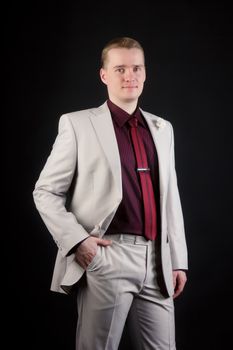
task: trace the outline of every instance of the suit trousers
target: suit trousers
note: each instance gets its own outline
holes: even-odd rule
[[[78,291],[78,318],[76,338],[76,350],[118,350],[123,330],[127,319],[127,325],[132,343],[132,350],[176,350],[175,339],[174,308],[173,298],[163,294],[159,283],[161,272],[160,250],[156,241],[148,241],[144,237],[130,234],[105,235],[104,238],[112,240],[112,245],[106,247],[98,246],[97,254],[88,266],[81,286]]]

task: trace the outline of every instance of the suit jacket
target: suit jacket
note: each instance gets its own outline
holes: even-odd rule
[[[80,279],[84,272],[83,268],[74,260],[74,254],[68,255],[69,251],[78,243],[90,235],[102,237],[107,229],[122,199],[122,190],[121,167],[119,152],[111,115],[106,102],[98,108],[88,109],[62,115],[59,122],[59,131],[51,152],[35,186],[33,193],[35,204],[42,218],[58,247],[58,251],[51,286],[51,290],[59,292],[68,292],[76,282]],[[161,250],[162,270],[166,288],[169,295],[173,295],[172,269],[187,269],[187,252],[182,211],[178,189],[175,167],[173,130],[170,122],[149,113],[141,110],[151,132],[157,150],[159,163],[161,223]],[[67,203],[67,193],[70,193],[69,205]]]

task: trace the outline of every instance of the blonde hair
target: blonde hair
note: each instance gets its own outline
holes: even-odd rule
[[[125,48],[129,49],[133,48],[137,48],[141,50],[143,54],[144,59],[145,59],[144,52],[144,50],[140,43],[136,40],[132,38],[128,37],[118,37],[109,41],[105,46],[102,51],[101,56],[101,67],[103,68],[107,60],[107,55],[110,49],[115,48]]]

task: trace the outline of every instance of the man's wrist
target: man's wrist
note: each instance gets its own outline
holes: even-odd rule
[[[72,255],[70,254],[75,254],[76,251],[80,244],[84,242],[88,237],[85,238],[81,241],[79,242],[72,248],[71,249],[68,253],[67,256]]]

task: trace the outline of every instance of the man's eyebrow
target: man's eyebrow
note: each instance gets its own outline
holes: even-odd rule
[[[117,68],[124,68],[129,66],[126,65],[117,65],[113,67],[114,69]],[[142,64],[137,64],[133,65],[128,67],[144,67],[144,65]]]
[[[117,65],[112,68],[122,68],[127,66],[124,65]]]

